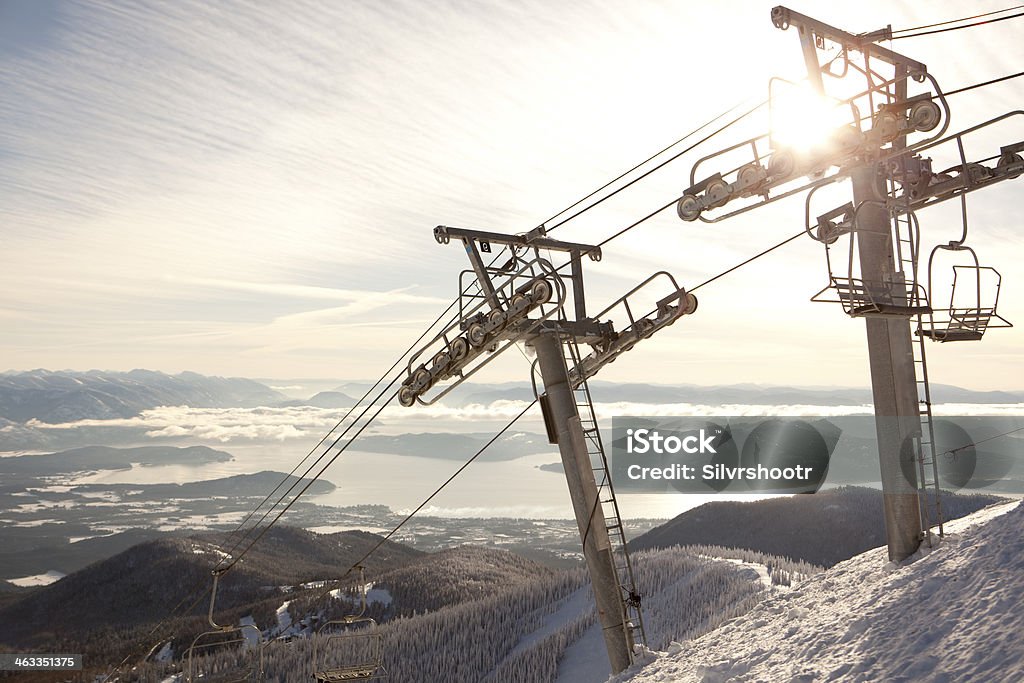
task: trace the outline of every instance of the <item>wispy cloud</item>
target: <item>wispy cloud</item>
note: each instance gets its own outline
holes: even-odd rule
[[[428,303],[440,303],[444,300],[438,298],[418,296],[407,294],[415,288],[408,287],[382,292],[360,289],[343,289],[332,287],[311,286],[277,282],[257,282],[208,278],[193,278],[184,281],[207,289],[224,289],[305,299],[347,300],[354,301],[369,299],[386,299],[393,302]]]

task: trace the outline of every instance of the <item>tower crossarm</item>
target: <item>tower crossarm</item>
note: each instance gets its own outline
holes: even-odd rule
[[[446,244],[453,238],[465,241],[469,240],[481,243],[506,245],[515,248],[531,248],[582,254],[586,254],[592,261],[601,261],[602,253],[600,246],[556,240],[547,237],[545,226],[540,226],[524,234],[509,234],[463,228],[444,226],[437,226],[434,230],[434,236],[439,244]]]
[[[880,60],[893,66],[906,68],[915,80],[922,80],[928,69],[925,64],[879,45],[875,41],[891,39],[891,27],[860,35],[852,34],[780,5],[771,10],[771,19],[774,26],[782,30],[792,27],[798,31],[804,57],[807,63],[809,80],[821,95],[824,91],[820,66],[816,52],[825,40],[838,44],[845,52],[857,51],[874,60]]]

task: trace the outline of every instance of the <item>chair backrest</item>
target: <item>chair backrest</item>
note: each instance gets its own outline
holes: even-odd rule
[[[368,617],[349,618],[331,621],[322,625],[313,638],[313,662],[314,678],[320,681],[332,681],[363,680],[378,677],[383,668],[383,637],[375,620]]]
[[[261,681],[263,674],[263,648],[262,635],[255,625],[244,625],[237,627],[224,627],[202,633],[196,637],[186,652],[185,683],[239,683]]]

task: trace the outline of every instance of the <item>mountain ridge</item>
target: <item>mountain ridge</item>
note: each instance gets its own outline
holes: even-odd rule
[[[127,372],[111,372],[92,370],[84,372],[40,370],[0,374],[0,418],[22,424],[32,420],[53,424],[85,419],[109,419],[134,417],[144,410],[166,405],[186,405],[199,408],[254,407],[276,404],[285,398],[282,394],[253,380],[242,378],[211,377],[188,371],[173,375],[154,371],[137,369]]]

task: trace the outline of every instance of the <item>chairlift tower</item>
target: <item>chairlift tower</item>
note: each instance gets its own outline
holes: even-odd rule
[[[626,546],[624,530],[587,382],[599,370],[644,339],[696,310],[697,300],[665,272],[655,273],[596,315],[588,315],[583,282],[583,257],[600,261],[602,251],[596,246],[549,239],[543,226],[521,236],[438,225],[433,234],[441,245],[454,240],[464,246],[472,268],[461,274],[458,318],[410,357],[407,376],[398,393],[401,405],[432,404],[511,346],[522,342],[536,351],[533,381],[550,442],[558,445],[612,671],[616,674],[631,665],[638,645],[646,644],[639,599]],[[491,251],[494,244],[511,254],[507,262],[497,267],[485,263],[481,255]],[[542,250],[564,260],[559,266],[540,254]],[[652,302],[651,291],[665,294]],[[543,382],[539,388],[535,377],[537,369]],[[584,356],[580,346],[591,348]]]
[[[912,316],[928,311],[927,304],[916,299],[914,290],[907,293],[907,275],[896,260],[891,229],[892,218],[886,206],[878,201],[889,195],[884,161],[868,157],[850,169],[854,205],[862,208],[857,225],[861,276],[865,283],[890,283],[897,294],[890,310],[863,316],[865,320],[883,493],[883,501],[889,556],[891,560],[902,560],[916,551],[922,539],[918,478],[915,469],[901,465],[905,445],[922,436],[914,351],[910,320]],[[798,32],[811,83],[819,96],[826,96],[815,41],[828,41],[864,50],[866,60],[873,59],[889,64],[893,71],[891,91],[895,103],[907,102],[907,76],[922,81],[928,69],[924,64],[800,14],[779,7],[772,11],[772,21],[780,30],[792,25]],[[906,147],[906,132],[892,139],[891,150],[900,150]],[[933,116],[938,123],[938,106],[926,99]],[[904,113],[894,108],[897,117]]]
[[[840,302],[848,316],[865,318],[875,414],[889,558],[899,561],[914,553],[933,525],[942,527],[924,341],[979,340],[987,327],[1009,326],[994,308],[981,303],[981,273],[987,270],[976,261],[964,267],[972,272],[978,287],[977,303],[959,309],[952,301],[947,315],[938,317],[919,278],[920,232],[916,210],[959,196],[964,205],[964,237],[944,248],[961,251],[966,234],[966,194],[994,183],[1022,175],[1024,142],[1001,147],[994,167],[968,161],[964,148],[964,136],[1024,113],[1017,110],[944,138],[951,119],[948,102],[925,64],[876,44],[891,37],[890,27],[857,36],[778,5],[770,11],[773,24],[780,29],[796,29],[808,71],[808,83],[822,100],[826,99],[825,78],[843,78],[852,72],[864,77],[865,89],[846,98],[831,98],[836,110],[849,111],[849,121],[835,128],[826,143],[802,153],[772,139],[771,132],[699,159],[691,171],[690,186],[676,205],[683,221],[718,222],[806,190],[805,227],[809,236],[826,245],[830,284],[811,299]],[[817,189],[850,178],[853,201],[811,219],[811,200]],[[956,146],[960,163],[936,173],[923,153],[942,145]],[[836,275],[828,248],[843,236],[850,241],[845,273]],[[697,171],[709,162],[735,164],[739,154],[739,166],[705,176]],[[838,47],[838,56],[822,65],[817,54],[829,44]],[[925,91],[909,95],[910,82],[924,84]],[[742,205],[723,212],[715,211],[736,200]],[[928,502],[930,488],[934,488],[934,505]],[[838,60],[842,73],[831,70]]]

